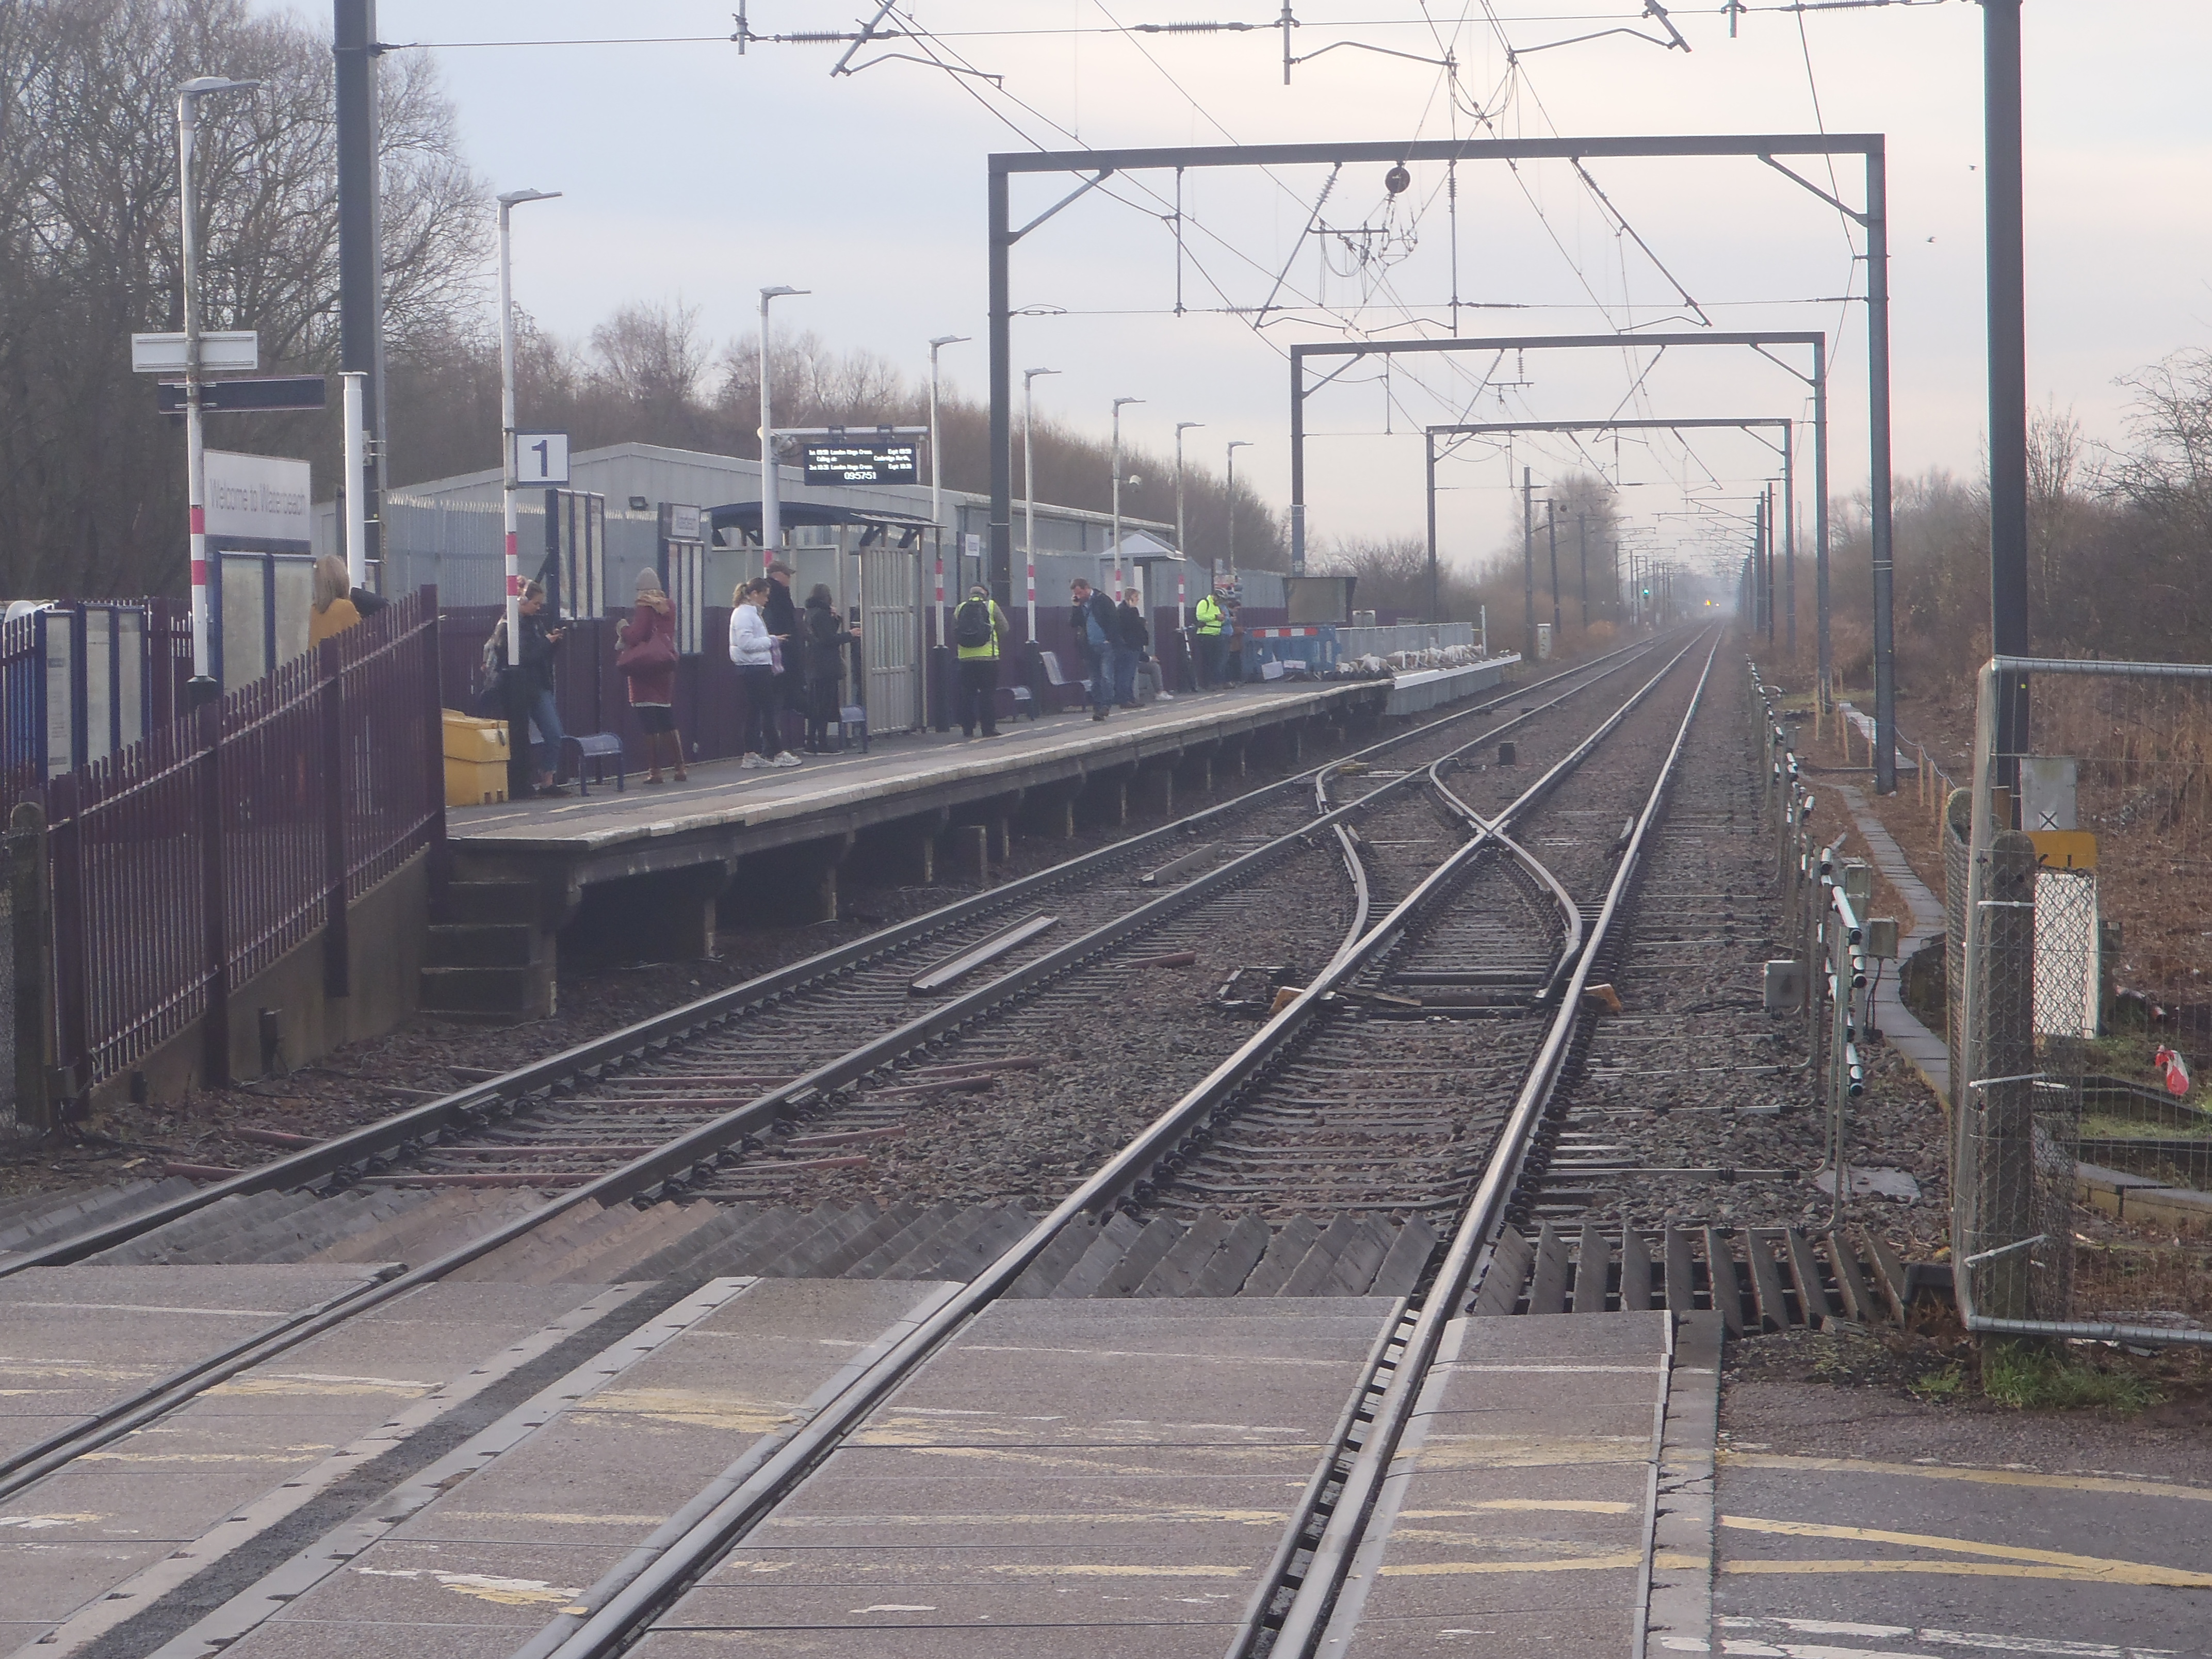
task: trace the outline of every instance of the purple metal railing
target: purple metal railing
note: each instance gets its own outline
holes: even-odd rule
[[[55,779],[45,790],[53,869],[57,1061],[78,1091],[121,1072],[198,1019],[204,1021],[205,1076],[228,1079],[228,994],[316,934],[325,938],[325,990],[347,992],[346,908],[350,899],[444,836],[444,801],[438,689],[439,619],[434,590],[425,588],[186,719],[161,724],[141,742],[88,769]]]

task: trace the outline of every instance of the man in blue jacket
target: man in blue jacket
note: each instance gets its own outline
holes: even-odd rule
[[[1114,703],[1115,689],[1115,657],[1117,628],[1116,606],[1106,593],[1094,591],[1088,580],[1078,578],[1072,583],[1073,607],[1069,621],[1088,663],[1093,721],[1107,720]]]

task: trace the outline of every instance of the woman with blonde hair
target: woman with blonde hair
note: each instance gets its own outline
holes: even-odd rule
[[[342,558],[327,553],[316,560],[313,568],[309,644],[313,647],[362,621],[361,613],[350,597],[351,585],[348,567]]]
[[[673,779],[679,783],[688,780],[682,737],[675,724],[673,707],[678,651],[672,605],[654,568],[646,566],[635,575],[635,612],[619,629],[617,668],[625,677],[629,706],[644,734],[649,770],[644,782],[655,785],[662,783],[661,755],[665,738],[673,753]]]

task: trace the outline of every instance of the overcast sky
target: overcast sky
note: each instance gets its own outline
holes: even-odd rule
[[[718,338],[753,328],[759,286],[789,283],[812,294],[777,302],[779,322],[922,371],[930,335],[972,334],[943,362],[963,392],[985,389],[984,155],[992,149],[1483,136],[1879,131],[1888,137],[1897,471],[1978,471],[1984,419],[1980,7],[1965,0],[1796,13],[1750,6],[1732,40],[1718,0],[1671,7],[1689,53],[1622,34],[1553,47],[1565,38],[1637,23],[1638,0],[1297,0],[1296,53],[1353,41],[1283,75],[1280,32],[1169,35],[1115,26],[1269,15],[1275,1],[902,0],[898,12],[936,37],[869,46],[833,81],[840,45],[728,45],[731,0],[380,0],[383,40],[434,42],[474,165],[495,185],[567,192],[517,212],[517,299],[554,330],[576,337],[624,300],[684,300]],[[1061,369],[1037,384],[1041,410],[1103,433],[1113,397],[1145,398],[1123,417],[1133,440],[1165,451],[1176,421],[1202,421],[1189,453],[1217,468],[1227,439],[1253,440],[1237,465],[1279,503],[1288,495],[1286,347],[1298,340],[1449,333],[1455,282],[1462,335],[1715,327],[1828,330],[1837,493],[1864,484],[1866,377],[1863,240],[1829,205],[1755,161],[1668,161],[1460,166],[1455,235],[1444,167],[1423,166],[1395,202],[1376,167],[1346,168],[1313,220],[1328,167],[1186,173],[1179,250],[1173,173],[1122,175],[1025,240],[1013,257],[1013,303],[1060,312],[1016,319],[1016,364]],[[2200,0],[2034,0],[2026,8],[2030,380],[2033,398],[2072,409],[2093,439],[2123,434],[2128,372],[2205,339],[2212,309],[2203,67],[2212,61],[2212,6]],[[1419,532],[1424,422],[1805,414],[1804,387],[1784,368],[1739,349],[1710,348],[1666,356],[1607,351],[1418,360],[1351,373],[1310,401],[1309,515],[1313,537]],[[1518,525],[1512,484],[1601,462],[1647,537],[1677,541],[1686,501],[1734,514],[1777,464],[1756,437],[1705,433],[1691,442],[1552,439],[1469,446],[1440,469],[1446,550],[1486,552]],[[756,33],[853,27],[873,1],[751,0]],[[1015,181],[1018,224],[1060,198],[1066,175]],[[466,46],[461,41],[604,40],[611,36],[705,37],[688,43]],[[1856,161],[1838,163],[1838,194],[1859,206],[1864,185]],[[903,58],[932,55],[1003,77],[1003,87]],[[292,7],[326,28],[327,6]]]

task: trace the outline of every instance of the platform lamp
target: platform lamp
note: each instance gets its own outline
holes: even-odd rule
[[[1061,373],[1054,368],[1033,368],[1024,370],[1023,434],[1025,512],[1026,605],[1028,638],[1033,641],[1036,639],[1036,505],[1032,429],[1033,416],[1033,381],[1039,376]]]
[[[177,94],[184,325],[185,338],[185,410],[193,669],[190,694],[195,707],[221,695],[213,671],[212,630],[205,526],[206,477],[202,410],[201,331],[198,305],[198,240],[194,180],[198,98],[210,94],[264,88],[267,82],[205,76],[183,83]]]
[[[562,193],[526,189],[499,194],[499,268],[502,441],[502,483],[507,654],[509,667],[520,664],[520,604],[522,589],[518,535],[514,326],[511,286],[511,216],[514,207],[530,202],[557,198]]]
[[[1229,579],[1233,582],[1236,575],[1234,540],[1235,495],[1234,452],[1240,447],[1254,447],[1252,441],[1231,441],[1226,446],[1226,492],[1228,504],[1226,550]]]
[[[927,342],[929,353],[928,435],[931,454],[931,524],[936,540],[936,605],[938,615],[937,639],[940,646],[947,641],[941,508],[941,471],[939,434],[939,352],[945,345],[968,342],[971,337],[945,336],[933,337]],[[960,587],[959,556],[956,546],[955,586]]]
[[[1185,514],[1183,434],[1186,430],[1200,428],[1205,424],[1194,421],[1178,422],[1175,427],[1176,456],[1175,489],[1176,497],[1176,551],[1179,558],[1187,557],[1187,537]],[[1180,573],[1178,578],[1177,629],[1179,633],[1185,625],[1184,605]]]
[[[785,285],[760,288],[759,351],[760,355],[761,531],[763,552],[763,568],[775,561],[781,538],[780,474],[775,458],[775,441],[772,419],[769,329],[770,302],[775,298],[803,295],[811,292]]]
[[[1133,396],[1113,398],[1111,458],[1112,470],[1111,508],[1113,551],[1115,562],[1114,586],[1116,602],[1120,602],[1123,584],[1123,555],[1120,498],[1122,482],[1122,464],[1121,431],[1121,412],[1124,405],[1146,401]]]

